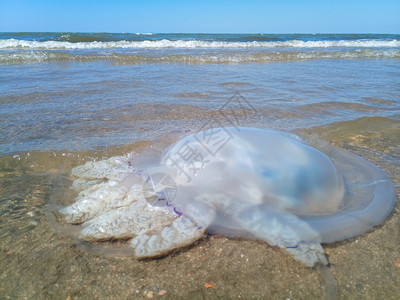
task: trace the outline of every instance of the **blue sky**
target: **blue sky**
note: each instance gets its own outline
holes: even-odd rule
[[[232,33],[387,33],[400,33],[400,0],[347,0],[280,0],[271,1],[267,0],[228,1],[208,0],[197,1],[153,0],[133,0],[129,1],[115,0],[0,0],[0,31],[39,31],[62,32],[147,32]]]

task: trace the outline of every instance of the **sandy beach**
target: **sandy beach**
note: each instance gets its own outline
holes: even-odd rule
[[[162,258],[139,261],[132,257],[113,257],[101,256],[85,251],[72,239],[55,233],[47,217],[46,207],[51,191],[52,179],[59,160],[48,159],[56,154],[61,156],[66,168],[76,165],[80,159],[67,159],[60,153],[32,153],[29,159],[17,161],[11,157],[2,157],[1,191],[3,212],[0,260],[1,278],[0,289],[3,299],[124,299],[134,297],[146,299],[156,298],[173,299],[218,299],[260,298],[277,299],[319,299],[324,297],[325,291],[318,271],[305,267],[281,249],[272,247],[259,241],[227,238],[219,235],[207,236],[188,248],[177,251]],[[361,298],[366,299],[396,299],[399,292],[400,273],[399,230],[400,220],[399,201],[393,211],[384,223],[357,237],[333,244],[323,245],[330,262],[330,269],[337,282],[337,299]],[[314,128],[314,132],[338,146],[345,147],[377,164],[387,172],[396,185],[396,197],[399,198],[400,169],[397,161],[383,161],[381,155],[396,157],[398,153],[400,121],[385,119],[380,129],[373,125],[373,133],[369,129],[374,120],[365,119]],[[136,143],[119,149],[109,149],[107,155],[112,156],[123,153],[128,149],[141,149],[145,144]],[[101,151],[79,154],[93,157],[104,155]],[[19,199],[18,205],[10,199]],[[28,164],[36,165],[33,169]]]

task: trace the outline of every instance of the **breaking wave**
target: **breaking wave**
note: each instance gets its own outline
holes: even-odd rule
[[[374,39],[370,40],[332,40],[310,41],[295,40],[283,41],[261,41],[239,42],[215,41],[193,40],[170,40],[166,39],[160,40],[128,41],[124,40],[120,41],[100,41],[80,42],[58,41],[39,41],[23,40],[11,38],[0,40],[0,49],[46,49],[50,50],[75,49],[113,49],[117,48],[130,49],[166,49],[170,48],[181,49],[237,49],[260,48],[335,48],[339,47],[348,48],[395,48],[400,47],[400,40],[395,39],[387,40]]]
[[[160,55],[157,53],[151,56],[124,54],[98,54],[100,53],[73,54],[61,51],[36,50],[26,51],[8,51],[0,52],[0,64],[34,63],[59,62],[65,61],[80,62],[108,61],[117,64],[142,64],[155,63],[160,64],[176,63],[199,64],[228,64],[251,63],[261,63],[291,61],[299,61],[323,59],[359,59],[400,58],[400,49],[354,49],[356,50],[336,51],[265,51],[260,50],[248,52],[242,51],[220,51],[216,53],[204,52],[203,53],[191,52],[183,54],[174,54]]]

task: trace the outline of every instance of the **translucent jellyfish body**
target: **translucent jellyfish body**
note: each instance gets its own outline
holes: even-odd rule
[[[116,239],[128,239],[134,255],[140,258],[161,256],[174,249],[189,245],[197,240],[206,232],[264,240],[270,245],[281,247],[309,267],[317,263],[328,264],[320,244],[342,240],[357,235],[382,222],[392,209],[394,204],[393,184],[381,169],[349,151],[322,142],[318,150],[309,146],[297,136],[277,131],[252,128],[211,128],[185,137],[171,146],[157,159],[145,161],[139,156],[132,160],[129,156],[117,157],[76,167],[72,172],[76,179],[73,186],[80,191],[75,203],[60,209],[67,223],[78,224],[79,238],[86,241]]]

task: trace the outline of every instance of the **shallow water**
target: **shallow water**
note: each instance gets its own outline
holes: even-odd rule
[[[195,131],[211,124],[248,126],[279,129],[307,136],[311,133],[362,156],[385,170],[396,185],[395,191],[398,199],[400,190],[400,79],[399,57],[386,57],[383,51],[399,51],[398,47],[290,48],[286,46],[270,49],[212,48],[192,49],[148,48],[54,49],[29,49],[9,48],[0,50],[0,56],[8,55],[6,63],[0,63],[0,195],[0,294],[5,298],[55,298],[59,299],[122,298],[131,296],[158,297],[159,290],[167,290],[165,297],[225,298],[252,297],[291,298],[320,298],[324,293],[317,274],[301,265],[282,251],[254,241],[232,240],[217,236],[208,237],[194,246],[161,259],[138,262],[134,259],[97,256],[81,250],[73,239],[57,234],[48,218],[46,205],[57,192],[52,187],[53,180],[60,171],[67,176],[69,169],[85,162],[146,149],[154,139],[164,139],[170,131]],[[394,299],[399,294],[400,270],[399,201],[394,210],[383,224],[356,238],[325,246],[333,273],[338,283],[338,298],[381,298]],[[44,51],[48,55],[70,55],[67,59],[31,60],[32,55],[41,55]],[[249,55],[252,60],[211,61],[215,58]],[[292,51],[298,55],[314,55],[311,60],[278,56],[281,51],[286,55]],[[267,52],[281,58],[270,61],[252,59]],[[359,55],[365,50],[380,53],[375,58]],[[9,53],[25,56],[22,60],[12,60]],[[341,55],[323,57],[323,53],[335,51]],[[293,37],[275,37],[275,40],[291,41]],[[338,36],[337,40],[353,41],[348,37]],[[234,42],[244,42],[245,37],[235,37]],[[380,41],[398,37],[374,37]],[[143,56],[153,57],[150,61],[143,63]],[[204,283],[213,283],[213,288],[205,288]],[[357,53],[357,57],[347,55],[350,51]],[[307,43],[312,41],[310,37],[302,37]],[[196,59],[206,56],[206,62]],[[318,37],[325,41],[330,37]]]

